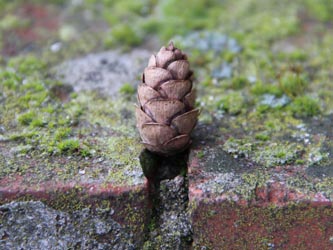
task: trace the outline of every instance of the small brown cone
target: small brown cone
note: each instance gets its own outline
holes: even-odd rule
[[[187,57],[181,50],[175,48],[172,42],[166,47],[162,47],[156,55],[152,55],[143,73],[142,82],[138,88],[138,100],[139,104],[136,111],[137,126],[144,145],[149,150],[164,155],[173,155],[186,149],[191,144],[190,135],[197,122],[199,110],[194,108],[195,96],[195,91],[192,86],[192,74]]]

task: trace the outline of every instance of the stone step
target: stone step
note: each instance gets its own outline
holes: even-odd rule
[[[11,176],[0,180],[0,217],[2,222],[0,229],[0,249],[16,249],[20,247],[24,249],[65,249],[77,246],[86,247],[86,249],[135,249],[143,245],[151,215],[151,206],[148,187],[145,177],[141,178],[141,183],[134,185],[124,183],[104,183],[94,184],[77,181],[74,176],[72,182],[58,182],[50,181],[30,183],[25,181],[29,176]]]

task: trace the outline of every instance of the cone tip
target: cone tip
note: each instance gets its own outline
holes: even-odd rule
[[[168,49],[172,51],[175,49],[173,41],[170,41],[168,45]]]

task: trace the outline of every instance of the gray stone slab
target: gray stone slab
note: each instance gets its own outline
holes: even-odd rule
[[[51,250],[70,249],[100,249],[117,249],[122,250],[136,249],[132,242],[132,236],[118,223],[110,218],[113,211],[104,210],[100,210],[94,215],[89,208],[70,213],[57,211],[47,206],[40,202],[13,202],[0,207],[0,217],[1,221],[0,228],[0,249],[6,250],[31,249],[47,249]]]
[[[58,79],[65,83],[73,86],[74,90],[78,92],[84,90],[99,90],[105,94],[112,95],[118,92],[119,88],[125,83],[136,85],[140,82],[140,78],[144,68],[147,64],[151,52],[145,50],[135,49],[128,53],[122,53],[119,51],[110,51],[87,55],[80,58],[67,61],[55,68],[56,76]]]

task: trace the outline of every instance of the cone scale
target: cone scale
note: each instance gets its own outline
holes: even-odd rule
[[[158,53],[151,56],[142,76],[142,82],[138,87],[138,104],[136,108],[136,112],[137,126],[144,146],[150,151],[166,156],[175,154],[188,148],[191,142],[190,135],[196,124],[199,113],[199,110],[194,108],[195,98],[195,90],[192,83],[192,77],[193,73],[190,69],[186,54],[174,47],[172,42],[166,47],[162,47]]]

